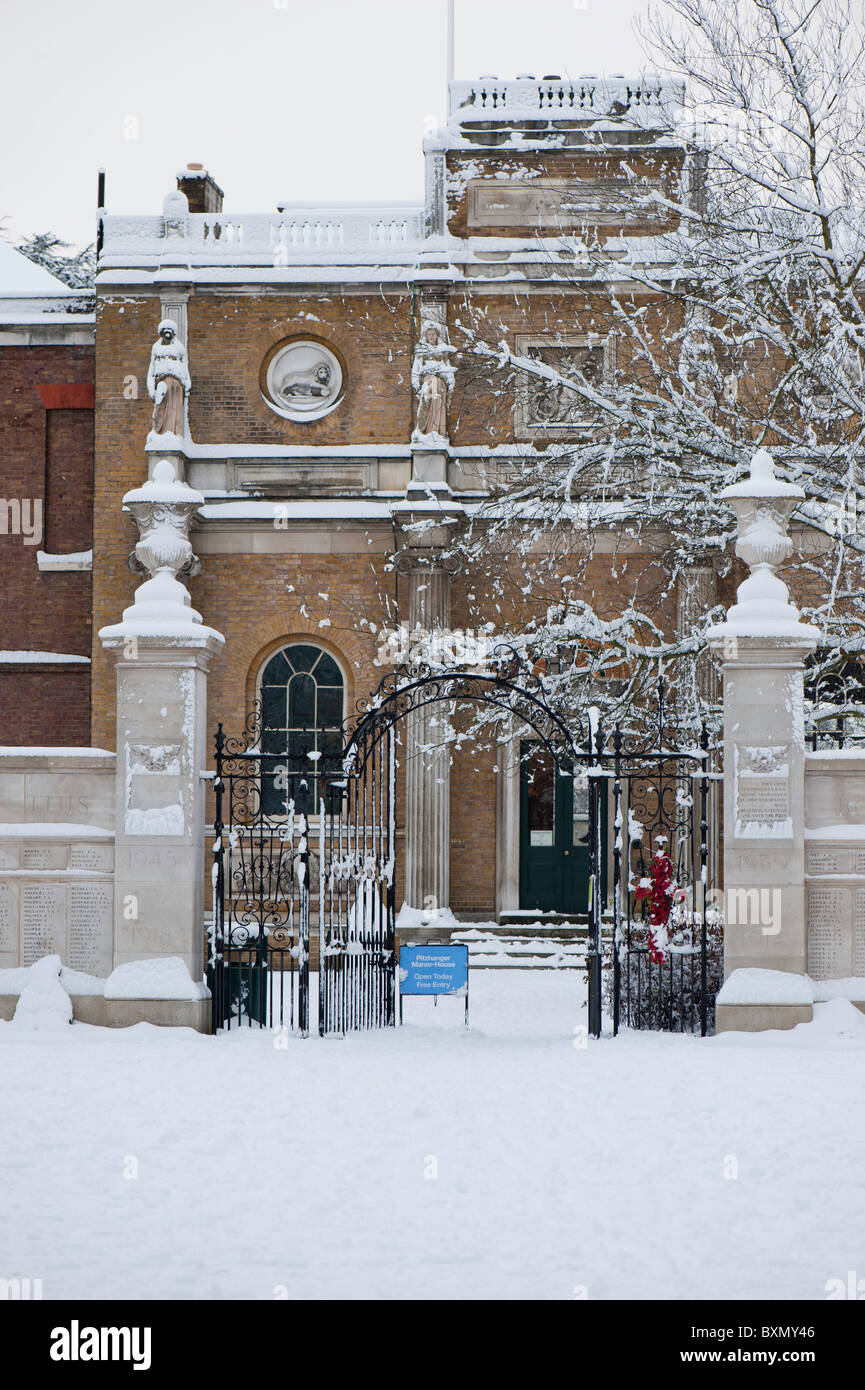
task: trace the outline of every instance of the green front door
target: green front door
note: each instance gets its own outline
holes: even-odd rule
[[[520,908],[532,911],[583,914],[588,910],[589,853],[588,848],[588,789],[580,785],[582,780],[559,772],[549,751],[540,744],[522,743],[521,752]]]

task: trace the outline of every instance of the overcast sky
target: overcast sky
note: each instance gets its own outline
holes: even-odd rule
[[[445,115],[447,0],[175,0],[155,6],[131,5],[120,0],[89,0],[81,7],[62,0],[26,4],[0,0],[0,114],[2,118],[2,208],[5,237],[51,229],[78,246],[92,240],[97,169],[106,168],[108,211],[157,213],[178,169],[190,161],[204,162],[225,190],[227,211],[270,212],[280,200],[423,199],[421,144],[425,121]],[[456,0],[455,76],[639,71],[643,61],[632,23],[644,0]]]

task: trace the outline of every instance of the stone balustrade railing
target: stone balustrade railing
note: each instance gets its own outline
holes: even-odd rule
[[[386,246],[414,245],[424,238],[424,218],[421,204],[388,204],[317,206],[286,204],[277,215],[186,213],[172,209],[171,216],[105,216],[101,266],[112,265],[114,257],[125,264],[130,257],[159,255],[169,247],[189,256],[229,261],[240,258],[267,262],[317,249],[339,254]]]
[[[470,81],[455,81],[450,84],[450,124],[492,119],[531,112],[546,114],[601,116],[612,113],[640,112],[643,119],[655,112],[660,120],[669,105],[682,102],[682,91],[679,86],[662,83],[659,78],[647,74],[645,78],[601,77],[586,75],[573,79],[558,77],[521,78],[501,81],[493,77]]]

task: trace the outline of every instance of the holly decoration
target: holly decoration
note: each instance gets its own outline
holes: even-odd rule
[[[636,896],[639,901],[650,899],[648,942],[650,960],[657,965],[665,961],[665,948],[667,944],[667,928],[674,900],[682,896],[673,876],[673,864],[669,856],[659,849],[652,858],[649,879],[642,879],[636,890]]]

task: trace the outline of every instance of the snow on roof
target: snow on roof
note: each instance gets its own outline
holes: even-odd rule
[[[42,267],[30,260],[14,247],[8,243],[0,241],[0,295],[17,294],[23,295],[37,293],[68,294],[69,287]]]
[[[549,236],[495,237],[455,237],[448,234],[423,238],[419,217],[401,219],[405,234],[391,240],[378,240],[379,223],[328,214],[324,205],[304,225],[311,235],[294,237],[292,218],[238,214],[228,221],[209,214],[188,214],[185,220],[187,235],[166,242],[162,218],[110,216],[105,219],[105,240],[98,278],[101,286],[157,283],[176,280],[181,249],[184,280],[205,283],[280,283],[303,284],[388,282],[409,284],[422,272],[424,279],[451,282],[477,273],[499,281],[532,279],[539,263],[546,273],[570,278],[628,274],[629,264],[660,266],[671,259],[671,250],[661,235],[611,234],[596,254],[580,256],[573,233],[561,231]],[[233,236],[210,234],[216,224],[233,230]],[[562,260],[563,248],[574,254]]]

